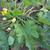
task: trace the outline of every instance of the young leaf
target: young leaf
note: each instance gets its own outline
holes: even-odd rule
[[[10,37],[9,35],[8,40],[9,45],[13,45],[14,41],[14,39],[11,35]]]
[[[13,13],[13,17],[14,16],[22,15],[23,14],[22,10],[13,10],[12,15]]]

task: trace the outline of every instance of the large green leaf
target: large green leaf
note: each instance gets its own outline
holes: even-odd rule
[[[44,39],[46,43],[46,48],[47,46],[48,50],[50,50],[49,46],[50,48],[50,29],[48,29],[45,33],[45,34],[44,38],[46,39]]]
[[[39,4],[40,3],[39,0],[31,0],[32,4],[35,5]]]
[[[30,36],[26,35],[25,37],[26,45],[29,49],[30,50],[35,50],[35,43],[36,43],[34,39],[33,40],[32,36]]]
[[[40,3],[42,3],[38,0],[24,0],[23,4],[24,2],[24,5],[30,6],[28,5],[34,5],[34,6]]]
[[[44,48],[48,48],[46,49],[50,50],[50,30],[48,30],[44,32],[43,35],[41,43],[41,47]],[[40,40],[41,40],[41,39],[40,38]]]
[[[15,42],[20,44],[23,43],[24,38],[26,41],[26,46],[31,50],[35,49],[34,48],[34,42],[35,38],[34,40],[33,37],[38,38],[39,38],[39,33],[37,31],[37,27],[33,21],[31,20],[29,20],[24,23],[26,24],[22,26],[21,24],[17,22],[18,23],[14,24],[16,34],[16,38],[17,42]]]
[[[48,0],[47,3],[46,8],[50,10],[50,0]]]
[[[8,39],[7,35],[4,31],[0,31],[0,47],[1,49],[0,50],[9,50],[8,43]]]
[[[23,13],[22,10],[13,10],[12,14],[13,14],[14,17],[20,15],[24,14]]]
[[[30,0],[24,0],[23,3],[23,4],[28,6],[32,4],[31,3]]]
[[[23,36],[24,32],[20,24],[16,23],[17,24],[14,24],[16,35],[16,39],[18,43],[22,43],[23,41],[24,36],[23,38]]]
[[[39,33],[37,31],[37,25],[35,25],[34,21],[30,20],[26,21],[26,23],[24,29],[26,33],[36,38],[39,38]]]
[[[47,25],[50,25],[50,19],[49,21],[50,17],[50,12],[45,13],[41,12],[39,12],[38,17],[38,21],[43,23]]]

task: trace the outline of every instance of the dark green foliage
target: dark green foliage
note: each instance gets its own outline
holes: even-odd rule
[[[0,50],[9,50],[8,42],[8,38],[6,33],[5,32],[0,30]]]
[[[11,49],[12,48],[15,46],[15,50],[19,50],[22,46],[23,48],[23,44],[25,46],[30,50],[37,50],[37,48],[46,49],[50,50],[50,0],[46,1],[48,0],[24,0],[20,1],[12,0],[0,0],[1,2],[0,1],[0,6],[3,8],[7,8],[8,10],[6,15],[4,15],[2,14],[3,10],[0,10],[0,15],[1,13],[0,20],[0,50],[1,50],[2,47],[2,50],[9,50],[9,45]],[[6,17],[6,20],[3,20],[3,17]]]

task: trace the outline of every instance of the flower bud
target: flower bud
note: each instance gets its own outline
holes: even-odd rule
[[[7,30],[8,32],[11,31],[11,28],[7,28],[6,32]]]
[[[3,17],[2,21],[3,19],[3,21],[7,20],[6,17]]]
[[[12,23],[15,23],[16,22],[16,18],[13,18],[12,21]]]

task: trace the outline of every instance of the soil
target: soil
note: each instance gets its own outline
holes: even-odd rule
[[[21,47],[20,46],[19,50],[30,50],[25,46]],[[35,50],[48,50],[45,48],[46,49],[39,47]],[[15,47],[14,48],[10,48],[10,50],[16,50]]]

